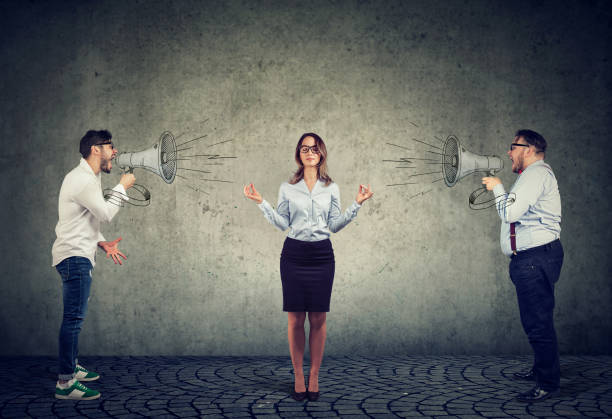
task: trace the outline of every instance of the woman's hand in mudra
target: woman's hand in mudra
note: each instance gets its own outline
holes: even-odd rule
[[[244,195],[248,198],[255,201],[259,204],[263,203],[263,199],[261,195],[257,191],[252,183],[250,184],[245,186],[244,189]]]
[[[356,199],[357,203],[360,205],[365,201],[371,197],[372,197],[373,193],[371,190],[370,185],[366,186],[362,184],[359,187],[358,193]]]

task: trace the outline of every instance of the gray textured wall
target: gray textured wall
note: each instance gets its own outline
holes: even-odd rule
[[[214,168],[214,177],[233,180],[233,184],[198,183],[209,195],[192,190],[183,178],[168,186],[149,172],[136,171],[137,181],[150,187],[154,200],[148,208],[125,207],[103,231],[109,240],[119,236],[129,259],[121,268],[98,256],[90,307],[81,337],[81,353],[106,355],[189,354],[231,355],[288,354],[278,264],[284,234],[269,225],[255,205],[242,196],[242,185],[253,181],[267,199],[275,203],[278,186],[294,171],[293,150],[300,133],[313,130],[327,140],[331,175],[341,188],[345,208],[355,195],[358,183],[371,183],[376,193],[351,225],[332,237],[337,263],[328,332],[327,354],[485,354],[530,353],[519,321],[514,292],[498,242],[499,219],[492,209],[478,212],[468,209],[467,196],[479,183],[479,176],[468,176],[452,189],[428,175],[405,187],[384,186],[405,181],[407,172],[382,161],[411,153],[385,144],[390,141],[426,156],[427,146],[410,141],[414,137],[434,144],[453,133],[473,152],[503,155],[517,128],[533,128],[549,139],[548,162],[555,168],[563,201],[563,241],[567,255],[557,291],[556,323],[562,353],[612,353],[610,258],[610,183],[612,66],[610,60],[611,14],[606,2],[381,1],[277,2],[29,2],[2,2],[0,132],[2,140],[2,263],[0,306],[1,354],[55,354],[61,314],[60,278],[50,265],[59,190],[63,176],[79,162],[78,141],[87,129],[110,129],[121,152],[148,148],[167,129],[185,140],[208,134],[195,150],[240,157]],[[116,170],[102,180],[107,187],[116,184],[120,173]],[[508,188],[515,178],[507,167],[500,175]],[[205,168],[200,162],[184,162],[182,167]],[[228,139],[234,140],[208,149],[209,144]]]

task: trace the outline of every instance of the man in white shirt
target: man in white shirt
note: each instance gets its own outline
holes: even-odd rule
[[[561,200],[556,178],[551,167],[544,161],[547,145],[545,138],[535,131],[523,129],[516,132],[514,139],[507,154],[512,162],[512,171],[519,174],[508,195],[499,177],[484,177],[482,183],[495,194],[498,213],[502,221],[500,240],[503,253],[511,258],[509,269],[510,277],[516,289],[521,322],[534,352],[533,367],[528,371],[513,374],[518,379],[535,381],[535,387],[518,395],[517,400],[525,402],[536,402],[558,395],[560,386],[560,364],[556,332],[554,325],[554,309],[555,305],[554,286],[559,279],[564,257],[563,247],[560,240],[561,224]],[[511,206],[506,204],[511,194],[515,199]]]
[[[80,164],[65,176],[59,193],[59,219],[56,229],[57,238],[52,247],[53,264],[62,278],[64,313],[59,338],[59,374],[54,397],[61,399],[88,400],[100,398],[100,393],[83,385],[79,381],[91,381],[99,379],[98,373],[87,370],[78,364],[78,338],[86,312],[91,283],[91,272],[95,263],[95,254],[98,246],[116,263],[122,264],[120,257],[127,258],[118,248],[119,238],[111,242],[106,242],[100,231],[100,222],[110,222],[119,210],[118,202],[129,200],[125,191],[134,185],[135,178],[133,174],[123,174],[119,184],[112,189],[113,200],[105,200],[102,194],[100,172],[111,173],[112,161],[118,153],[111,140],[112,134],[105,130],[97,131],[89,130],[81,140],[79,150],[82,156]]]

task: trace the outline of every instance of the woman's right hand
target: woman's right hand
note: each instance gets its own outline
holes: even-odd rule
[[[259,204],[263,203],[263,199],[261,195],[257,191],[252,183],[250,184],[245,186],[244,189],[244,193],[246,197],[257,202]]]

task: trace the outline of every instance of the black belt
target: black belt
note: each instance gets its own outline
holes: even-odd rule
[[[552,249],[561,245],[560,238],[553,241],[543,245],[531,248],[525,250],[519,251],[515,254],[511,255],[511,259],[519,256],[524,256],[552,250]]]

